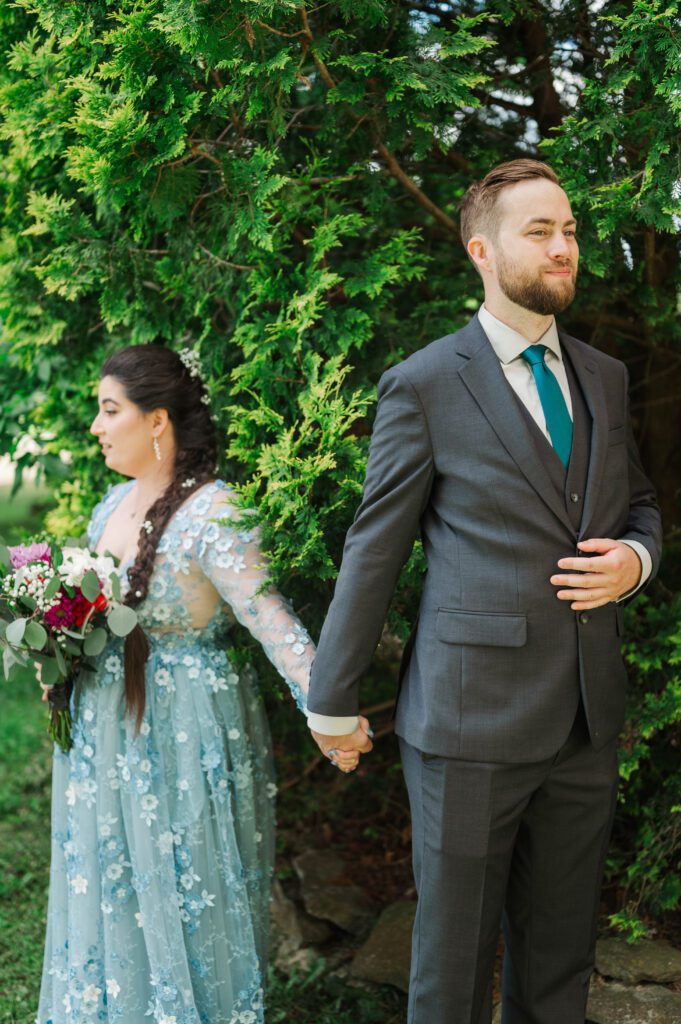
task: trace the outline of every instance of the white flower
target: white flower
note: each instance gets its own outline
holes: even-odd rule
[[[178,743],[183,743],[187,742],[188,738],[188,734],[184,731],[179,731],[176,735],[176,739]]]
[[[83,748],[83,756],[87,758],[92,758],[94,751],[92,747],[87,743]]]
[[[102,989],[92,984],[83,991],[82,996],[83,1003],[88,1004],[86,1003],[94,1004],[98,1003],[102,992]]]
[[[256,1014],[252,1010],[247,1010],[240,1013],[238,1019],[239,1024],[254,1024],[257,1020]]]
[[[88,722],[92,721],[94,718],[94,713],[91,708],[84,709],[83,716],[84,720]]]
[[[142,528],[148,535],[152,533],[154,528],[153,523],[147,519],[142,524]]]
[[[268,783],[266,788],[268,798],[274,798],[278,792],[276,783]]]
[[[196,482],[195,478],[189,477],[183,481],[181,487],[186,488],[193,487]]]
[[[111,903],[107,901],[103,901],[100,903],[100,907],[103,913],[107,915],[111,914],[113,911],[113,907]]]
[[[232,740],[236,740],[240,738],[240,731],[235,728],[231,728],[228,732],[228,738]]]
[[[254,834],[254,839],[256,843],[261,843],[263,838],[262,833],[261,833],[257,831]]]
[[[186,666],[192,666],[194,663],[194,659],[191,655],[187,655],[182,659],[182,663]]]
[[[195,679],[199,678],[200,674],[199,670],[195,665],[189,669],[187,674],[189,679]]]
[[[151,762],[147,759],[143,759],[140,763],[139,767],[141,772],[148,773],[151,769]]]
[[[68,806],[75,807],[76,799],[76,790],[75,786],[72,781],[67,788],[65,794]]]
[[[114,998],[116,998],[120,992],[120,986],[116,980],[112,978],[106,980],[106,985],[107,995],[111,996]]]
[[[177,1024],[177,1017],[174,1015],[164,1015],[159,1019],[159,1024]]]
[[[166,855],[172,852],[174,841],[173,835],[171,831],[162,832],[158,839],[158,844],[159,850],[162,855]]]
[[[114,675],[119,673],[122,668],[122,663],[120,657],[117,655],[113,654],[106,658],[104,667],[106,671]]]
[[[88,887],[88,880],[83,876],[79,874],[70,882],[75,894],[86,894]]]
[[[141,723],[140,730],[140,734],[144,736],[148,736],[150,732],[150,727],[149,723],[145,721]]]
[[[154,673],[154,679],[157,685],[164,687],[169,686],[171,682],[171,674],[167,669],[161,668]]]
[[[137,924],[140,928],[144,927],[144,920],[143,916],[141,912],[136,912],[135,917]]]
[[[180,883],[184,889],[192,889],[195,881],[200,881],[200,877],[191,870],[184,873],[180,876]]]
[[[155,795],[151,794],[146,794],[141,798],[140,803],[141,807],[145,810],[155,810],[158,805],[159,801]]]
[[[66,994],[63,998],[62,1002],[66,1013],[72,1013],[72,1008],[71,999],[69,994]]]
[[[184,779],[179,779],[176,785],[178,790],[182,793],[189,790],[189,784],[188,780]]]
[[[204,889],[201,894],[203,900],[206,906],[214,907],[215,894],[210,894]]]
[[[114,880],[118,880],[122,876],[123,872],[123,867],[118,863],[113,863],[106,869],[106,875],[109,879]]]

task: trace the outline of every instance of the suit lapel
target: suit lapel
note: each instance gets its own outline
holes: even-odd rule
[[[574,534],[574,529],[552,481],[543,464],[527,425],[514,399],[497,357],[476,316],[466,327],[455,336],[455,344],[458,352],[467,357],[467,362],[458,370],[461,378],[502,443],[532,486],[561,522]]]
[[[592,427],[587,479],[582,517],[579,535],[580,539],[590,536],[588,532],[593,516],[606,462],[608,435],[608,417],[601,375],[596,361],[591,358],[587,349],[570,336],[559,331],[561,345],[566,349],[592,417]]]

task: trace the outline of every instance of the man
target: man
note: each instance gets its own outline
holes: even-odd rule
[[[341,569],[312,672],[308,720],[323,751],[371,749],[364,721],[358,721],[358,681],[373,655],[398,575],[420,530],[428,563],[417,626],[405,654],[395,720],[413,819],[413,860],[419,899],[414,929],[409,1024],[488,1024],[491,1018],[492,973],[500,923],[506,939],[502,995],[504,1024],[583,1024],[594,951],[599,894],[616,793],[616,737],[623,723],[625,672],[619,651],[623,609],[616,602],[636,591],[657,570],[661,541],[659,511],[632,439],[627,406],[627,372],[623,364],[562,332],[553,320],[574,298],[579,250],[569,201],[550,166],[524,158],[501,165],[468,190],[461,208],[462,238],[484,284],[484,304],[468,326],[429,345],[383,374],[362,503],[347,537]]]

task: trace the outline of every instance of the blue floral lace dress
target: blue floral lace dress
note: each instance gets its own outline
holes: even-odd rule
[[[268,579],[255,533],[230,502],[231,491],[219,480],[200,487],[173,516],[160,540],[148,595],[137,611],[152,648],[146,668],[146,709],[139,734],[124,713],[122,641],[113,639],[97,660],[97,673],[79,679],[73,697],[73,747],[68,756],[55,747],[52,808],[52,855],[45,958],[37,1024],[143,1024],[146,1019],[167,1024],[263,1024],[263,972],[267,953],[268,909],[274,852],[274,782],[268,729],[252,668],[236,672],[225,652],[225,631],[237,618],[261,644],[303,709],[313,651],[308,635],[276,589],[259,592]],[[97,545],[109,516],[134,482],[114,485],[94,512],[87,532],[91,548]]]

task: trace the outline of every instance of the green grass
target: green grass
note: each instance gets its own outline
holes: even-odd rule
[[[51,745],[46,734],[46,707],[40,700],[40,690],[36,684],[4,689],[0,709],[0,1023],[5,1024],[34,1024],[43,951],[49,864]]]

